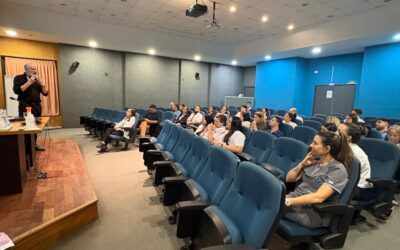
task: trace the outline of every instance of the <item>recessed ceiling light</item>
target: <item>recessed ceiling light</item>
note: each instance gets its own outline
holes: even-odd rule
[[[233,65],[237,65],[238,61],[237,63],[237,60],[232,60],[231,64]]]
[[[287,27],[288,30],[293,30],[295,28],[294,24],[289,24]]]
[[[265,58],[267,60],[271,60],[272,56],[271,58],[271,55],[266,55]]]
[[[156,54],[156,50],[154,48],[150,48],[149,50],[148,48],[148,53],[151,55],[155,55]]]
[[[319,47],[314,47],[311,51],[312,54],[317,54],[321,53],[322,49]]]
[[[200,61],[201,60],[201,56],[197,54],[195,55],[194,56],[194,60],[196,61]]]
[[[6,34],[9,36],[13,37],[17,36],[17,32],[13,30],[6,30]]]
[[[230,10],[231,13],[234,13],[236,11],[236,7],[235,6],[231,6],[229,10]]]
[[[261,19],[262,22],[267,22],[268,20],[268,16],[267,15],[263,15]]]
[[[393,36],[393,40],[398,41],[400,40],[400,33],[398,33]]]
[[[98,44],[96,41],[92,40],[88,42],[88,45],[93,48],[95,48],[99,45]]]

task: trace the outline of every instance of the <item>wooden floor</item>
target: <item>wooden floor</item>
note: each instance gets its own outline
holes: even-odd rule
[[[0,196],[0,232],[6,232],[12,238],[18,249],[40,249],[45,247],[69,232],[89,223],[97,218],[97,198],[95,194],[77,143],[73,139],[61,138],[53,138],[46,141],[43,139],[38,142],[41,145],[45,144],[46,151],[38,154],[37,163],[42,172],[47,172],[49,178],[39,180],[30,175],[24,187],[23,193],[14,195]]]

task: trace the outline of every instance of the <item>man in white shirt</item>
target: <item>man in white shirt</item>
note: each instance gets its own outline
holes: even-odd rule
[[[107,145],[110,140],[110,138],[109,140],[110,135],[115,135],[124,136],[127,140],[129,137],[130,129],[132,128],[135,123],[136,118],[135,117],[136,110],[134,109],[128,109],[126,113],[126,117],[112,128],[108,128],[105,132],[103,136],[103,140],[96,147],[100,148],[97,152],[102,153],[107,151]]]
[[[204,132],[202,136],[207,139],[211,142],[215,141],[223,141],[223,139],[227,132],[226,128],[225,128],[227,120],[226,116],[225,116],[221,115],[223,116],[218,116],[214,118],[214,124],[209,124]]]
[[[296,115],[296,119],[302,122],[300,123],[303,123],[303,118],[301,116],[297,115],[297,108],[293,107],[289,109],[289,113],[293,113],[291,114]]]

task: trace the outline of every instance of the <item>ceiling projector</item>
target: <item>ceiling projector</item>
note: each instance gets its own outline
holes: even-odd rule
[[[207,13],[208,11],[208,9],[206,5],[204,5],[196,3],[196,4],[193,5],[189,7],[186,11],[186,16],[194,17],[196,18]]]

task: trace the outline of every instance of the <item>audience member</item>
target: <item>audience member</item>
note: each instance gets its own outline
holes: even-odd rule
[[[124,119],[118,123],[113,127],[106,130],[103,136],[102,141],[96,146],[101,149],[97,152],[101,153],[107,151],[107,144],[109,143],[110,139],[109,140],[110,135],[114,135],[123,136],[127,139],[129,139],[130,128],[131,130],[136,120],[135,116],[136,110],[134,109],[129,109],[126,111],[126,115]]]
[[[209,106],[207,114],[208,115],[212,116],[214,119],[217,113],[214,106]]]
[[[248,112],[251,108],[252,110],[252,106],[251,102],[247,102],[246,104],[247,110]]]
[[[217,117],[214,120],[214,124],[209,124],[206,129],[203,133],[202,136],[214,144],[217,144],[222,142],[227,132],[226,127],[227,120],[226,116],[222,115]]]
[[[328,116],[326,119],[326,123],[332,123],[336,125],[336,127],[340,127],[339,126],[341,123],[340,119],[338,117],[334,116]]]
[[[293,129],[298,125],[294,122],[293,122],[295,119],[295,115],[291,113],[287,113],[289,112],[285,113],[283,123],[290,125]]]
[[[241,112],[238,112],[235,116],[240,118],[241,114],[248,113],[247,106],[246,105],[242,105],[240,111]]]
[[[256,112],[254,115],[254,120],[251,125],[251,127],[250,127],[252,131],[263,130],[267,130],[267,121],[264,115],[260,112]]]
[[[338,127],[335,123],[326,123],[322,125],[320,130],[323,131],[325,131],[336,132]]]
[[[277,138],[284,136],[284,134],[281,130],[282,123],[282,119],[281,118],[277,116],[273,116],[269,121],[269,125],[270,129],[267,131],[269,132],[275,136]]]
[[[161,119],[158,113],[157,114],[157,109],[156,105],[152,104],[149,108],[149,112],[144,115],[139,125],[140,132],[140,136],[142,137],[146,136],[147,132],[151,135],[152,135],[156,134],[159,123],[160,123]]]
[[[194,110],[190,116],[189,116],[187,120],[186,125],[194,130],[196,130],[198,126],[202,123],[203,119],[203,116],[201,112],[201,107],[198,105],[197,104],[194,108]]]
[[[300,224],[306,227],[314,228],[328,226],[330,222],[330,217],[322,217],[309,205],[314,204],[322,203],[327,199],[336,200],[344,189],[348,181],[348,176],[347,169],[352,165],[352,153],[344,135],[321,130],[314,138],[313,142],[310,145],[311,151],[298,165],[288,172],[286,179],[287,182],[300,182],[294,191],[288,194],[285,201],[287,208],[284,215],[285,218]]]
[[[173,114],[173,118],[172,121],[174,121],[181,115],[181,111],[180,111],[178,106],[177,104],[173,104],[171,109],[172,109]]]
[[[269,109],[267,108],[263,108],[262,107],[261,112],[264,116],[266,120],[268,120],[269,114]]]
[[[301,116],[297,115],[297,108],[293,107],[289,109],[289,113],[293,113],[292,114],[296,115],[295,118],[295,119],[299,120],[302,124],[303,122],[303,118]]]
[[[218,112],[216,116],[223,115],[224,115],[228,118],[229,118],[228,109],[228,107],[226,106],[222,106],[219,113]]]
[[[206,129],[209,124],[213,124],[214,120],[212,116],[207,114],[200,125],[198,127],[194,133],[197,135],[202,135],[206,133],[207,131]]]
[[[396,145],[400,148],[400,125],[393,125],[388,128],[388,141],[395,144]]]
[[[232,117],[227,124],[226,129],[230,131],[224,136],[222,141],[220,141],[214,140],[212,143],[217,146],[220,146],[232,152],[237,153],[241,153],[243,150],[244,145],[245,141],[245,135],[241,132],[241,128],[242,126],[241,121],[239,117]]]
[[[240,113],[240,118],[242,122],[242,126],[248,128],[250,128],[251,124],[251,121],[250,114],[247,112],[243,113]]]
[[[174,123],[178,123],[182,125],[180,126],[186,127],[186,124],[187,120],[191,114],[191,113],[188,107],[184,106],[183,106],[181,111],[181,115],[176,119],[175,118]]]
[[[377,131],[381,133],[382,137],[383,140],[387,140],[388,130],[389,124],[389,120],[384,118],[379,118],[376,122],[376,127]]]
[[[360,123],[365,123],[365,121],[361,118],[362,110],[358,108],[354,108],[352,111],[352,114],[355,114],[357,117],[357,122]]]
[[[179,104],[179,110],[182,111],[185,106],[185,104],[181,104],[183,103]]]
[[[350,114],[346,115],[346,116],[344,120],[344,123],[353,123],[357,124],[358,123],[358,119],[356,115],[354,114]]]

